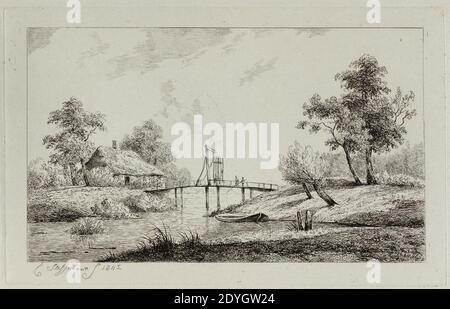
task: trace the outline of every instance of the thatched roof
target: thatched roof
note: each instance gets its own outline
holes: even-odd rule
[[[119,150],[104,146],[99,146],[86,164],[87,171],[97,167],[109,167],[114,175],[144,176],[164,176],[164,174],[156,167],[146,162],[135,152],[128,150]]]

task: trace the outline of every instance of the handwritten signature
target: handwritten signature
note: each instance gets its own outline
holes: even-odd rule
[[[93,265],[84,265],[84,266],[80,263],[56,263],[50,264],[42,262],[34,268],[34,275],[37,277],[41,277],[44,273],[48,273],[52,274],[56,277],[61,276],[65,276],[69,272],[79,272],[82,278],[86,280],[92,279],[95,273],[102,272],[115,272],[120,271],[123,269],[121,264],[113,263],[97,263]]]

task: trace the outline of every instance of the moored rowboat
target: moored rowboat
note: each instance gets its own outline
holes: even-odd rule
[[[245,214],[220,214],[215,216],[215,218],[219,221],[229,223],[250,222],[255,222],[255,223],[268,221],[269,217],[266,215],[262,213],[258,213],[256,214],[251,215]]]

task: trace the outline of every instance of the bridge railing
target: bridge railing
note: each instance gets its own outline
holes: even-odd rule
[[[279,190],[279,185],[270,183],[258,182],[254,182],[230,180],[210,180],[209,182],[205,181],[199,183],[193,182],[193,185],[218,185],[234,187],[246,187],[264,189],[275,190]]]
[[[254,182],[245,182],[246,186],[248,187],[252,187],[264,189],[277,190],[279,190],[279,185],[270,183]]]
[[[164,184],[157,186],[156,185],[156,189],[160,189],[180,187],[186,187],[203,186],[210,185],[212,186],[217,185],[233,187],[242,188],[242,187],[247,188],[251,188],[269,190],[279,190],[279,185],[270,183],[258,182],[253,182],[230,180],[211,180],[209,181],[202,181],[197,183],[197,181],[181,182],[174,182],[168,185]]]

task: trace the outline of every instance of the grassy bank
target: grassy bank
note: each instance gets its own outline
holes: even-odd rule
[[[68,187],[70,188],[52,189],[41,189],[30,192],[28,198],[27,217],[29,222],[71,222],[84,217],[98,217],[110,219],[120,219],[137,217],[136,213],[149,211],[154,212],[169,210],[175,208],[169,199],[161,196],[147,194],[138,189],[131,189],[120,187]]]
[[[249,214],[263,212],[272,219],[285,219],[294,218],[297,211],[304,212],[308,210],[312,211],[315,222],[338,223],[353,226],[391,226],[420,227],[424,225],[424,188],[405,187],[384,185],[364,186],[344,186],[329,187],[327,191],[339,204],[331,208],[313,192],[313,200],[307,198],[301,187],[292,186],[279,191],[265,193],[243,203],[229,206],[218,213],[244,213]]]
[[[148,243],[144,243],[136,249],[103,257],[102,261],[125,261],[138,262],[149,261],[214,262],[240,261],[253,262],[358,262],[377,259],[383,262],[419,262],[425,260],[424,209],[424,196],[423,189],[419,188],[380,185],[376,186],[345,186],[328,187],[328,193],[340,204],[329,209],[320,198],[307,199],[300,187],[290,187],[279,191],[262,194],[249,201],[225,208],[221,212],[235,212],[252,214],[258,212],[263,212],[273,219],[284,219],[293,218],[297,211],[311,210],[314,214],[315,230],[307,232],[295,232],[284,227],[271,232],[255,227],[254,231],[241,232],[237,235],[215,235],[212,240],[207,238],[203,240],[174,242],[170,236],[162,237],[164,245],[155,245],[154,238],[148,238]]]
[[[424,233],[423,229],[398,227],[380,228],[365,228],[359,227],[317,236],[286,240],[240,242],[220,244],[204,244],[200,242],[185,241],[177,244],[173,243],[164,247],[155,247],[151,245],[144,245],[135,250],[126,251],[121,253],[109,255],[99,260],[105,262],[116,262],[125,261],[129,262],[164,261],[189,262],[358,262],[376,259],[382,262],[419,262],[424,260],[425,254]]]

